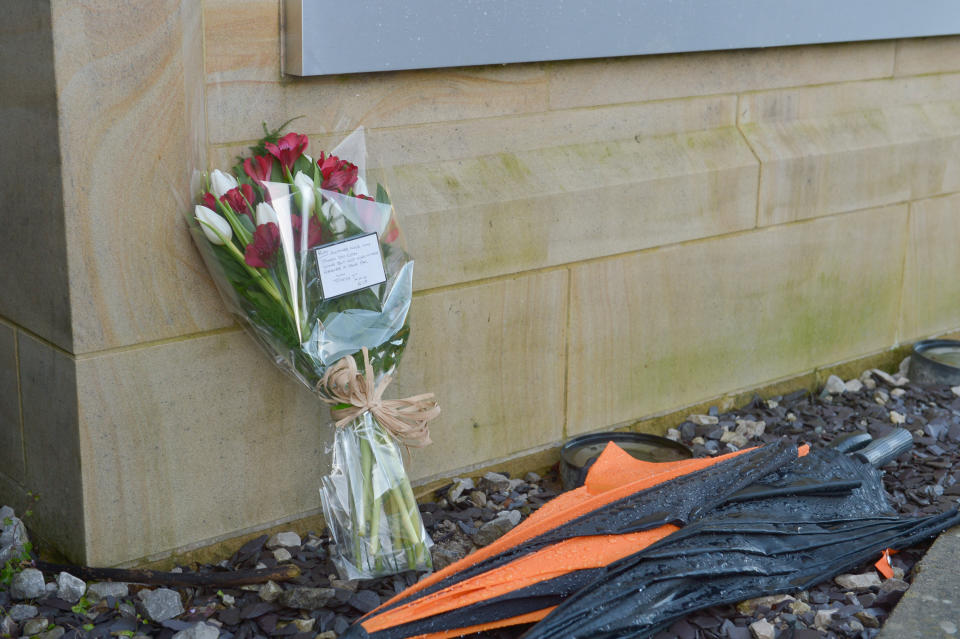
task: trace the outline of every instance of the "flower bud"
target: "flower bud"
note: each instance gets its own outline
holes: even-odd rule
[[[228,221],[218,214],[206,207],[201,205],[195,205],[195,217],[208,240],[212,243],[218,245],[222,245],[232,238],[232,230]]]
[[[256,208],[256,223],[258,226],[272,222],[279,226],[279,221],[277,213],[270,204],[264,202],[258,204]]]
[[[238,182],[234,177],[219,170],[213,170],[210,176],[211,184],[211,188],[218,200],[231,189],[238,187]]]
[[[301,212],[304,216],[308,216],[313,212],[315,200],[314,184],[312,179],[302,172],[298,172],[294,179],[294,183],[299,191],[301,198]]]

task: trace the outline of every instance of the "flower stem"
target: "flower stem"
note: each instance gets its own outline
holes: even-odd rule
[[[372,468],[372,456],[371,443],[363,432],[358,432],[361,455],[361,506],[359,510],[359,524],[358,528],[360,536],[372,535],[376,534],[375,530],[367,531],[367,524],[372,520],[371,509],[374,503]]]

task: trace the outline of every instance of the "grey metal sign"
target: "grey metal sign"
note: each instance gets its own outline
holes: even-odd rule
[[[350,0],[284,0],[284,73],[301,76],[587,58],[899,38],[960,33],[960,0]]]

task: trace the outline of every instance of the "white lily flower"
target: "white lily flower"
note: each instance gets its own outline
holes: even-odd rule
[[[257,205],[255,213],[256,217],[256,222],[258,226],[271,222],[279,226],[279,219],[277,213],[269,203],[262,202]]]
[[[212,190],[217,199],[221,198],[225,193],[238,186],[238,182],[234,177],[219,170],[213,170],[210,176]]]
[[[294,183],[301,195],[303,204],[302,208],[302,212],[305,217],[313,212],[315,200],[314,184],[312,179],[302,172],[298,172],[294,178]]]
[[[195,218],[200,222],[200,226],[208,240],[212,243],[218,245],[223,245],[232,238],[232,230],[228,221],[224,218],[207,207],[200,205],[195,205]]]

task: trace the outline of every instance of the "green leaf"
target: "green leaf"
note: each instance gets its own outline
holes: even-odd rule
[[[390,199],[388,193],[384,187],[378,182],[377,189],[375,199],[377,202],[385,204],[391,204]]]

